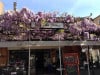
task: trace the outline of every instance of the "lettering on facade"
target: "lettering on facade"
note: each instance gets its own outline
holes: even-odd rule
[[[46,23],[46,24],[41,26],[41,28],[64,28],[64,27],[63,23]]]

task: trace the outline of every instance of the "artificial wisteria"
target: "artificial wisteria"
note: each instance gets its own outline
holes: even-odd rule
[[[90,36],[87,34],[90,34],[90,32],[96,32],[100,30],[100,27],[95,24],[90,18],[83,18],[82,20],[78,21],[77,22],[76,18],[68,14],[65,14],[67,15],[63,17],[61,16],[56,16],[60,13],[56,12],[52,12],[54,13],[48,12],[49,13],[42,12],[34,13],[30,10],[26,8],[23,8],[19,11],[8,11],[6,12],[2,15],[0,15],[0,39],[1,41],[12,40],[29,40],[30,37],[31,40],[35,40],[37,39],[42,40],[40,39],[45,40],[66,40],[68,36],[69,37],[72,37],[77,36],[79,39],[82,35],[83,36],[87,38],[90,38]],[[63,23],[63,28],[51,28],[53,27],[45,28],[41,28],[44,27],[46,25],[48,24],[46,23],[51,23],[53,26],[53,23]],[[95,36],[92,35],[91,39],[93,37],[96,37],[96,33]]]

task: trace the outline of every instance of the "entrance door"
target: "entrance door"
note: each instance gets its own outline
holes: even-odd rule
[[[36,53],[35,59],[35,63],[36,73],[40,74],[39,73],[41,74],[42,73],[44,72],[44,52],[36,52],[35,55]]]
[[[48,74],[55,74],[56,73],[55,66],[56,63],[54,63],[56,59],[55,60],[54,53],[51,53],[52,50],[34,50],[34,51],[31,51],[31,56],[34,56],[35,59],[31,61],[35,61],[35,66],[34,66],[34,64],[30,64],[33,65],[31,66],[33,68],[31,69],[31,74],[33,74],[34,71],[34,67],[35,67],[35,73],[36,73],[36,75],[41,75],[42,74],[48,75]],[[32,58],[33,58],[33,57]]]

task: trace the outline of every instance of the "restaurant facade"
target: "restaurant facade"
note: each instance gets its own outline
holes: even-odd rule
[[[1,15],[0,16],[0,72],[5,75],[7,74],[12,75],[33,75],[31,74],[37,75],[46,74],[63,75],[97,75],[98,72],[99,74],[100,68],[100,46],[99,48],[100,42],[99,43],[100,38],[100,33],[99,35],[100,30],[100,26],[96,25],[91,17],[92,16],[84,17],[74,17],[68,14],[64,16],[57,16],[58,12],[51,13],[47,13],[39,12],[35,14],[30,10],[26,8],[22,8],[19,12],[15,7],[14,10],[8,11]],[[16,3],[13,4],[16,6]]]

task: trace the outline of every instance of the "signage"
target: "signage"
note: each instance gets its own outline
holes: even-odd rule
[[[64,61],[69,64],[73,63],[77,63],[77,61],[76,57],[72,56],[67,57],[69,56],[65,57],[64,60]]]
[[[66,65],[65,70],[67,74],[68,75],[77,75],[78,70],[76,65]]]
[[[76,74],[80,75],[79,70],[79,62],[78,53],[63,53],[63,59],[64,67],[65,71],[64,69],[64,75],[67,75],[65,74],[70,75],[78,75]]]
[[[46,23],[45,25],[41,25],[41,28],[64,28],[64,24],[62,23]]]
[[[78,54],[76,53],[65,53],[63,56],[64,63],[69,64],[79,64],[78,62],[79,58],[78,60]]]

